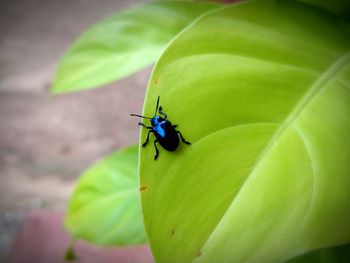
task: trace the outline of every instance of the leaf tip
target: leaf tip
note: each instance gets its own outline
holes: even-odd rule
[[[65,252],[65,253],[64,257],[65,261],[73,261],[77,259],[77,257],[74,249],[74,245],[75,241],[73,239],[71,243],[68,247]]]

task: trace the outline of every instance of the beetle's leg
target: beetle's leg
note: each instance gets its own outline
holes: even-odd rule
[[[164,115],[164,120],[168,119],[167,118],[167,115],[163,112],[162,111],[162,106],[159,106],[158,113],[159,111],[159,113]]]
[[[154,159],[155,161],[158,157],[159,153],[159,151],[157,147],[156,144],[158,141],[159,140],[155,140],[154,143],[155,148],[156,152],[155,157],[154,155]]]
[[[176,124],[172,126],[174,127],[172,128],[176,128],[175,129],[179,126]]]
[[[191,143],[185,140],[180,131],[176,131],[180,136],[181,139],[183,143],[190,145]]]
[[[148,133],[146,140],[142,145],[142,147],[144,147],[148,144],[149,140],[150,133],[155,131],[151,130],[149,130]]]
[[[140,122],[137,124],[140,125],[148,129],[153,129],[153,127],[151,126],[146,126],[144,123]]]

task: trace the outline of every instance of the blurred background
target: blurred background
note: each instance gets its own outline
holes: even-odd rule
[[[1,0],[0,6],[0,181],[0,262],[6,261],[12,244],[23,222],[24,215],[29,211],[36,210],[56,211],[63,212],[79,174],[100,158],[120,148],[137,142],[139,131],[136,120],[129,117],[129,113],[140,113],[148,79],[151,69],[149,68],[126,79],[102,88],[66,95],[52,96],[49,91],[59,59],[76,38],[88,27],[106,16],[145,1],[145,0],[68,0],[63,1],[47,0]]]

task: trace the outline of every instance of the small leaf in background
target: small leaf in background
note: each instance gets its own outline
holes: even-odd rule
[[[143,225],[140,206],[140,199],[138,179],[138,153],[136,145],[112,154],[104,159],[98,162],[85,172],[80,179],[71,199],[66,217],[65,224],[74,239],[83,239],[94,244],[107,245],[126,245],[146,243],[146,238]]]
[[[219,9],[201,17],[188,27],[171,42],[156,65],[149,83],[143,115],[149,116],[153,114],[157,96],[160,95],[163,110],[192,145],[181,145],[176,152],[168,152],[161,148],[158,160],[153,162],[154,147],[140,148],[140,168],[141,184],[147,186],[147,191],[141,192],[144,221],[150,244],[156,262],[282,262],[312,250],[350,243],[350,143],[350,36],[336,16],[312,6],[296,1],[251,1]],[[148,133],[144,128],[140,137],[143,143]]]
[[[127,76],[139,70],[148,66],[156,60],[164,48],[173,37],[201,14],[221,6],[213,3],[200,3],[177,1],[170,1],[168,2],[160,2],[148,3],[112,16],[98,23],[89,29],[80,37],[69,51],[65,55],[59,64],[56,77],[52,89],[52,93],[63,93],[87,89],[99,86]]]

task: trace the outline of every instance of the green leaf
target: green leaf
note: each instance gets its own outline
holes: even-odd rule
[[[75,239],[83,239],[92,243],[104,245],[125,245],[145,243],[146,241],[140,208],[137,165],[138,167],[138,157],[137,146],[132,146],[112,154],[98,162],[84,173],[80,179],[70,202],[65,222],[66,227]]]
[[[220,6],[216,4],[176,1],[160,2],[148,3],[123,12],[110,17],[98,23],[89,29],[82,35],[65,55],[59,64],[55,81],[52,90],[53,93],[62,93],[88,89],[102,85],[127,76],[151,64],[157,59],[167,43],[179,32],[201,14]]]
[[[145,225],[150,245],[157,262],[282,262],[309,251],[350,242],[350,143],[350,36],[337,18],[316,8],[293,1],[258,1],[238,4],[215,11],[202,17],[180,34],[168,47],[156,65],[149,85],[143,115],[153,116],[157,96],[160,95],[163,110],[192,145],[181,144],[176,152],[168,152],[161,148],[158,160],[153,162],[154,145],[140,149],[140,168],[141,184],[148,189],[141,194]],[[144,128],[140,141],[145,141],[147,132]]]

